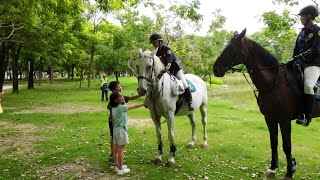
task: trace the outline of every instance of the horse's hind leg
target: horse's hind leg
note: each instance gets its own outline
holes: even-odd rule
[[[275,173],[276,167],[277,169],[279,165],[278,162],[278,153],[277,149],[278,145],[278,122],[274,120],[269,118],[265,118],[265,120],[267,124],[269,130],[271,149],[272,153],[272,157],[270,166],[265,175],[268,178],[272,178],[275,176],[276,172]]]
[[[160,118],[162,117],[157,116],[155,117],[154,118],[154,122],[156,130],[156,132],[158,143],[158,154],[153,161],[156,164],[161,164],[162,162],[163,146],[162,140],[161,123]]]
[[[208,147],[207,140],[207,106],[206,104],[202,104],[200,107],[201,117],[202,117],[203,133],[203,142],[201,146],[202,148],[206,148]]]
[[[196,123],[196,119],[194,114],[192,113],[193,114],[189,114],[188,117],[189,118],[192,129],[192,135],[191,142],[189,142],[188,147],[188,148],[193,149],[195,147],[196,135],[196,128],[195,130]]]
[[[295,158],[293,158],[291,153],[292,149],[291,142],[291,121],[288,119],[287,119],[280,123],[280,128],[282,136],[283,146],[283,150],[286,156],[287,162],[287,172],[284,178],[285,179],[292,179],[293,175],[296,171],[296,163]]]

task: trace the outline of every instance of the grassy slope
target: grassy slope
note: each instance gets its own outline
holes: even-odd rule
[[[202,128],[199,111],[196,113],[197,121],[197,147],[193,151],[185,148],[191,137],[191,127],[186,117],[177,117],[175,127],[175,137],[178,150],[176,154],[176,166],[172,168],[154,165],[149,162],[157,154],[157,147],[154,127],[146,109],[142,108],[130,111],[128,117],[138,119],[149,119],[150,123],[139,123],[129,126],[129,133],[130,143],[127,147],[126,158],[127,164],[131,169],[129,176],[135,179],[203,179],[207,176],[211,179],[261,179],[269,164],[270,156],[269,135],[263,117],[260,113],[251,89],[242,76],[238,74],[226,75],[224,79],[228,86],[208,86],[209,95],[208,116],[208,127],[209,149],[203,149],[199,147],[202,137]],[[44,169],[69,163],[80,157],[96,172],[103,173],[107,176],[111,174],[110,164],[105,161],[109,153],[108,142],[109,134],[107,126],[107,111],[103,110],[96,112],[83,112],[71,114],[52,114],[46,113],[14,114],[14,112],[42,107],[56,107],[65,103],[77,105],[85,104],[95,108],[106,107],[106,102],[101,102],[98,81],[94,82],[93,88],[89,89],[74,88],[75,82],[64,80],[57,80],[53,85],[45,84],[32,90],[21,89],[19,94],[12,94],[8,93],[2,103],[5,113],[0,115],[0,121],[24,124],[29,123],[37,126],[38,130],[30,135],[45,137],[38,141],[32,141],[34,155],[27,156],[19,154],[19,147],[12,147],[0,154],[0,179],[19,179],[50,178],[50,173],[44,173]],[[316,119],[307,129],[293,123],[292,136],[293,152],[298,164],[298,169],[294,176],[298,179],[320,179],[319,148],[320,133],[318,129],[319,123]],[[135,78],[121,78],[120,81],[124,89],[124,93],[129,96],[137,87],[137,82]],[[286,161],[281,146],[281,138],[279,137],[279,151],[280,165],[277,178],[281,178],[286,170]],[[10,129],[5,129],[0,126],[0,137],[6,138],[10,137],[14,138],[24,134]],[[163,124],[164,152],[163,160],[168,158],[169,147],[166,124]],[[64,173],[63,179],[73,178],[72,174]],[[131,103],[143,102],[142,98]]]

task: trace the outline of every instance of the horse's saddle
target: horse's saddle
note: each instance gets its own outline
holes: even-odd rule
[[[179,95],[179,98],[177,102],[176,103],[176,108],[175,115],[179,111],[183,103],[186,102],[183,95],[184,91],[184,88],[182,82],[178,82],[181,80],[179,80],[173,75],[172,74],[170,79],[171,81],[170,86],[171,84],[171,88],[174,94]],[[190,80],[186,79],[188,85],[191,92],[191,93],[196,91],[196,87],[194,85]]]
[[[179,80],[173,75],[171,75],[170,80],[170,84],[172,92],[176,95],[182,95],[184,92],[184,87],[181,80]],[[194,85],[190,80],[186,79],[188,85],[191,92],[191,93],[196,91],[196,87]]]

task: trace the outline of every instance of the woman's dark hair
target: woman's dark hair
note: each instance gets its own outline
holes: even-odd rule
[[[114,92],[117,85],[120,84],[118,81],[113,81],[109,83],[109,89],[113,92]]]
[[[117,107],[119,105],[116,101],[116,100],[120,95],[121,97],[121,93],[117,92],[113,92],[110,96],[110,103],[111,107]]]

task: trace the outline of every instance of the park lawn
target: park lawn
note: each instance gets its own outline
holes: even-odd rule
[[[108,112],[106,108],[107,102],[100,99],[99,80],[94,80],[90,89],[78,87],[78,82],[65,79],[60,79],[51,84],[44,83],[40,86],[36,85],[34,90],[27,90],[25,86],[21,87],[19,94],[8,93],[1,103],[5,112],[0,115],[0,179],[116,179],[121,178],[112,172],[110,163],[106,161],[109,155],[109,132],[107,124]],[[130,143],[126,148],[126,163],[132,171],[123,177],[131,179],[262,179],[265,171],[269,165],[271,153],[269,143],[269,134],[262,115],[259,111],[252,89],[243,76],[235,73],[221,78],[226,84],[219,86],[215,85],[209,86],[208,123],[207,129],[209,146],[206,150],[199,147],[203,136],[200,113],[196,111],[197,123],[197,143],[195,149],[187,149],[187,145],[191,138],[191,127],[187,117],[176,117],[175,130],[175,138],[177,149],[174,167],[157,166],[151,163],[152,158],[157,154],[157,141],[153,124],[147,109],[141,108],[129,111],[129,135]],[[301,127],[292,122],[292,140],[293,156],[297,159],[298,169],[294,175],[296,179],[320,179],[320,155],[319,150],[320,133],[317,127],[320,125],[318,120],[314,120],[308,128]],[[125,95],[136,95],[137,79],[132,77],[119,77]],[[280,166],[277,171],[277,179],[281,179],[286,171],[286,160],[281,147],[282,143],[279,135],[279,156]],[[164,150],[163,158],[164,164],[169,156],[169,146],[166,123],[162,124]],[[143,98],[128,103],[133,104],[143,102]],[[115,79],[109,76],[109,82]]]

